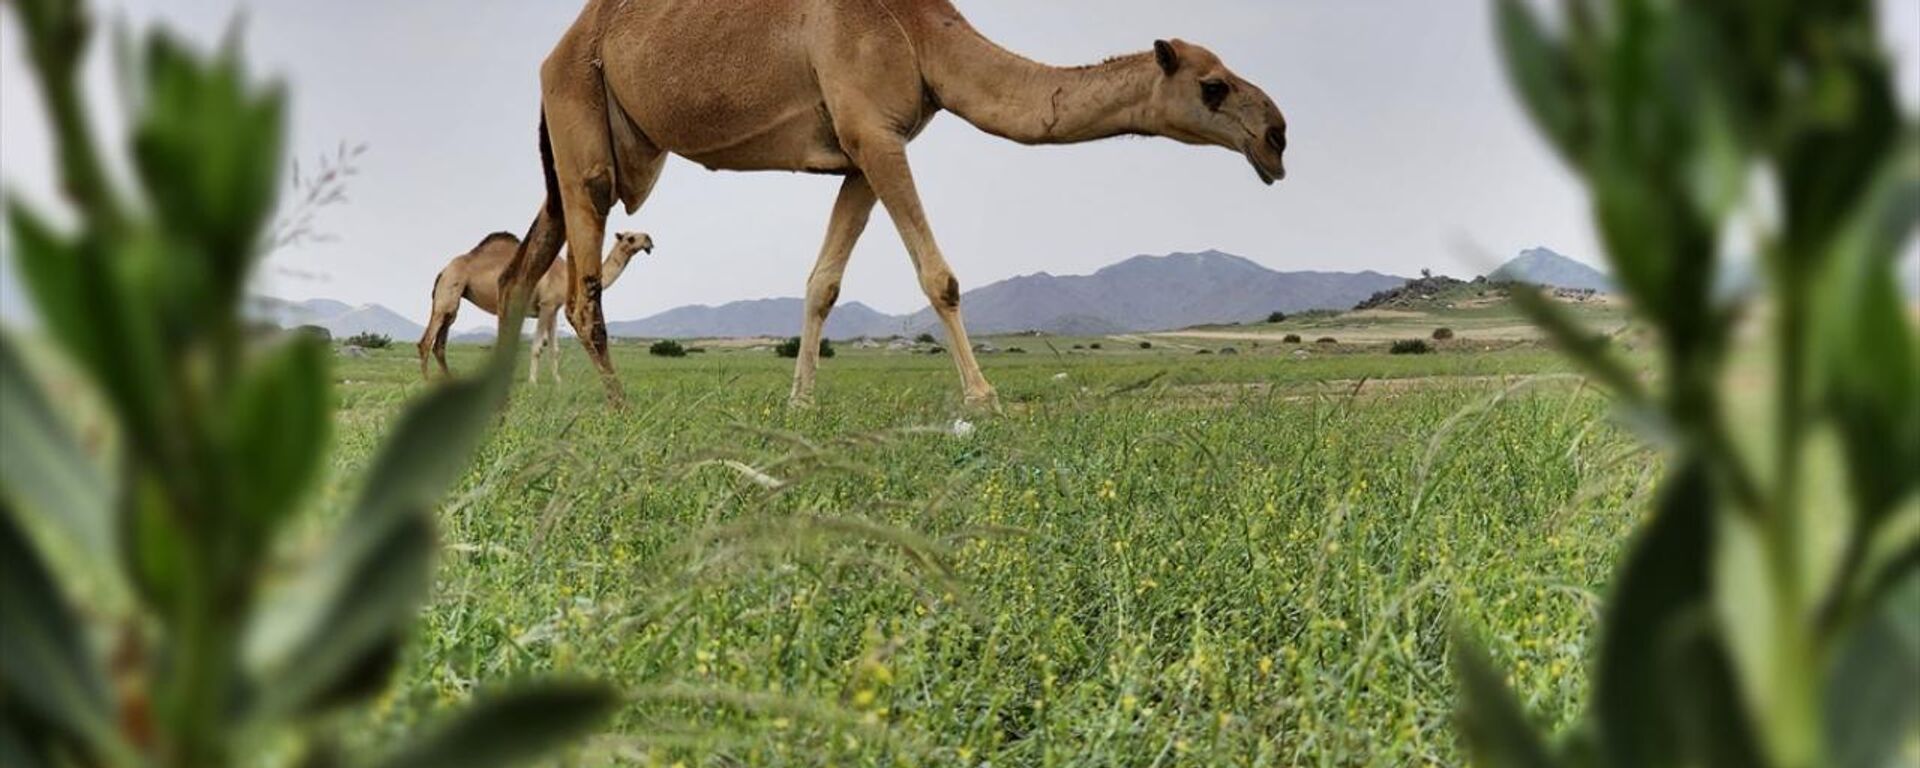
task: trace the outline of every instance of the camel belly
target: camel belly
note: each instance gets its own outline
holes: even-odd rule
[[[842,149],[822,89],[810,46],[820,34],[818,28],[841,13],[838,0],[630,0],[613,10],[603,31],[601,53],[608,85],[618,104],[656,147],[717,170],[778,170],[844,173],[855,167]]]

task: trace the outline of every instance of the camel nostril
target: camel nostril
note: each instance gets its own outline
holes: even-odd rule
[[[1284,153],[1287,145],[1286,133],[1284,129],[1276,127],[1269,129],[1266,135],[1266,143],[1277,152]]]

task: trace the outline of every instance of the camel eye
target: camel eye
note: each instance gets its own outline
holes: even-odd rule
[[[1226,82],[1219,80],[1208,80],[1201,83],[1203,101],[1209,109],[1216,110],[1220,109],[1231,90],[1231,86]]]

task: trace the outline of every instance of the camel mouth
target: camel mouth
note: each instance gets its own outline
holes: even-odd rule
[[[1267,186],[1272,186],[1277,182],[1285,179],[1287,174],[1284,165],[1277,160],[1270,163],[1264,162],[1256,155],[1249,153],[1248,160],[1260,181]]]
[[[1285,179],[1287,174],[1282,156],[1259,142],[1250,141],[1242,150],[1245,158],[1252,167],[1260,181],[1264,184],[1270,186],[1281,180]]]

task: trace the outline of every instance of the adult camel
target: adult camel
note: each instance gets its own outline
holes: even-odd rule
[[[602,273],[597,259],[608,210],[619,201],[631,215],[647,200],[669,153],[717,170],[805,172],[845,176],[806,294],[802,339],[791,395],[794,404],[810,403],[822,328],[838,296],[843,269],[876,201],[885,205],[916,267],[920,285],[942,323],[970,405],[992,405],[995,393],[975,361],[960,314],[960,286],[936,242],[915,185],[904,148],[940,110],[951,111],[988,133],[1026,144],[1078,143],[1122,135],[1157,135],[1190,144],[1222,147],[1244,156],[1265,184],[1285,177],[1286,119],[1265,92],[1228,70],[1211,51],[1179,40],[1155,41],[1152,50],[1081,68],[1041,65],[1003,49],[978,34],[948,0],[591,0],[543,63],[541,141],[548,196],[502,285],[503,291],[523,274],[542,274],[565,240],[575,256],[570,317],[617,401],[601,308]]]
[[[521,240],[511,233],[497,232],[486,237],[470,251],[454,258],[435,278],[430,315],[418,347],[422,379],[428,378],[428,354],[436,358],[442,375],[449,375],[445,352],[450,330],[463,299],[489,314],[500,314],[499,288],[502,274],[512,265]],[[529,384],[536,382],[543,350],[550,355],[553,380],[560,381],[556,325],[557,314],[569,297],[568,262],[556,259],[534,287],[532,312],[537,321],[528,376]],[[649,234],[638,232],[624,232],[616,235],[614,246],[604,259],[604,280],[610,287],[638,252],[652,253],[655,244]]]

